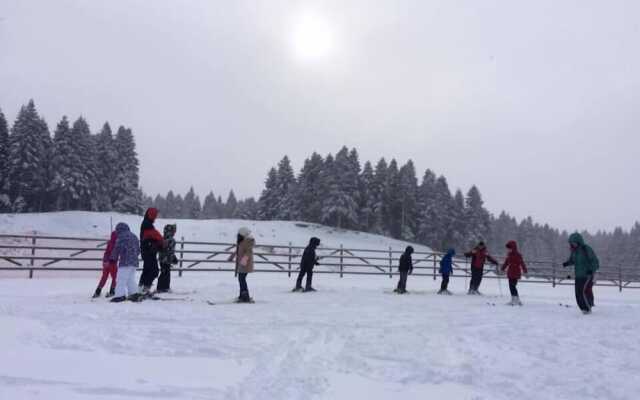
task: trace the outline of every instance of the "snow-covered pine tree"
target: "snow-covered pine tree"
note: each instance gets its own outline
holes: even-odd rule
[[[184,218],[191,219],[199,219],[202,211],[200,200],[198,196],[195,193],[193,186],[191,186],[184,199]]]
[[[8,125],[5,116],[0,109],[0,212],[6,212],[10,211],[11,205],[10,199],[8,193],[9,184],[7,179],[9,148],[9,138]]]
[[[322,205],[324,193],[321,192],[320,183],[324,162],[322,156],[315,152],[311,156],[311,157],[305,160],[304,165],[298,176],[298,183],[296,187],[296,194],[294,197],[295,218],[304,221],[316,223],[320,223],[322,212]]]
[[[358,215],[360,229],[366,232],[371,232],[374,230],[375,218],[374,209],[375,201],[374,192],[373,194],[375,178],[373,168],[370,162],[366,160],[359,181],[359,194],[358,199],[359,217]]]
[[[438,248],[445,251],[455,245],[456,236],[455,232],[456,210],[456,206],[446,179],[442,174],[436,181],[436,188],[435,193],[438,212],[437,234],[438,242]]]
[[[386,190],[388,178],[388,165],[385,159],[381,158],[376,165],[374,178],[372,188],[371,186],[372,206],[372,210],[373,220],[371,221],[373,233],[382,234],[388,234],[385,223],[386,197]]]
[[[175,196],[174,201],[174,208],[175,214],[174,218],[176,218],[181,219],[186,218],[186,213],[184,200],[181,194],[179,194]]]
[[[96,168],[96,152],[95,141],[91,135],[89,125],[83,117],[79,117],[73,124],[71,130],[71,137],[75,144],[75,150],[79,152],[78,155],[81,163],[73,168],[79,175],[77,190],[79,197],[79,209],[84,210],[94,210],[98,208],[96,203],[98,187]]]
[[[387,170],[387,180],[385,190],[385,199],[384,203],[385,207],[384,213],[385,221],[385,230],[394,238],[401,238],[401,223],[402,205],[400,189],[400,179],[398,165],[396,160],[392,159]]]
[[[63,116],[62,120],[58,123],[54,135],[53,155],[51,161],[51,167],[53,174],[49,189],[56,199],[56,210],[80,210],[81,192],[84,186],[83,182],[84,178],[82,162],[80,155],[79,140],[73,137],[67,116]]]
[[[417,238],[420,243],[423,243],[437,250],[438,242],[438,215],[436,189],[436,175],[428,168],[424,174],[420,185],[418,191],[419,210],[418,217]]]
[[[153,207],[159,210],[162,210],[164,214],[166,207],[166,200],[161,194],[157,194],[153,201],[152,207]]]
[[[461,252],[468,246],[465,241],[468,236],[466,232],[466,228],[465,217],[466,213],[465,208],[465,199],[463,194],[461,190],[457,189],[453,199],[454,205],[455,218],[453,226],[453,230],[454,240],[453,244],[454,248]]]
[[[487,238],[490,231],[490,214],[484,207],[482,198],[480,192],[474,184],[468,191],[465,204],[466,214],[466,224],[468,228],[468,235],[467,242],[474,243]]]
[[[159,212],[166,218],[179,218],[178,211],[176,205],[176,197],[173,191],[170,189],[165,198],[165,204],[164,208],[159,208]]]
[[[14,212],[35,211],[41,211],[43,207],[42,197],[46,190],[48,185],[46,181],[47,175],[48,150],[46,146],[45,134],[48,134],[48,128],[45,133],[46,125],[38,114],[34,103],[31,99],[28,104],[22,107],[14,124],[9,139],[9,148],[6,171],[9,184],[8,192]]]
[[[277,186],[278,183],[277,172],[276,168],[271,168],[268,173],[264,188],[260,197],[258,205],[258,219],[263,220],[275,220],[277,213],[277,207],[279,202]]]
[[[248,220],[255,220],[257,212],[257,203],[253,197],[249,197],[249,198],[239,201],[231,218],[237,219]]]
[[[96,158],[96,171],[97,191],[97,197],[96,199],[98,210],[103,211],[109,211],[113,209],[113,203],[114,199],[112,197],[113,187],[117,178],[116,171],[116,167],[118,162],[112,130],[108,122],[105,122],[100,132],[95,136]]]
[[[237,199],[233,190],[230,190],[224,208],[224,218],[233,218],[236,212],[236,208],[238,207],[238,203]]]
[[[216,219],[220,218],[218,202],[212,190],[205,197],[203,202],[201,214],[201,219]]]
[[[401,167],[399,171],[399,185],[400,217],[400,237],[404,240],[415,240],[418,221],[418,208],[417,193],[418,191],[416,173],[412,160],[409,160],[406,164]]]
[[[354,228],[358,226],[358,206],[357,202],[358,190],[359,163],[349,156],[349,150],[344,146],[336,155],[331,164],[326,164],[323,170],[325,173],[324,181],[327,188],[326,197],[323,203],[323,223],[340,228]]]
[[[116,211],[138,214],[144,212],[141,202],[141,194],[139,188],[139,165],[135,145],[134,137],[130,129],[120,126],[118,130],[114,141],[114,145],[118,160],[116,168],[116,176],[117,178],[113,187],[113,206]]]
[[[278,201],[276,207],[276,218],[280,220],[291,220],[295,218],[295,205],[294,198],[296,194],[296,179],[289,158],[285,155],[278,165],[276,186],[276,190],[278,197]]]

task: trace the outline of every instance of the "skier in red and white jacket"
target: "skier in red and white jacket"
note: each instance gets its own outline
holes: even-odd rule
[[[517,243],[511,239],[506,245],[509,252],[502,266],[501,270],[506,271],[509,282],[509,287],[511,295],[511,302],[507,305],[522,305],[517,289],[518,280],[522,277],[523,273],[526,275],[528,271],[522,255],[519,253]]]

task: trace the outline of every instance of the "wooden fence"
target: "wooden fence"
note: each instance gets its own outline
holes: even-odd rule
[[[24,271],[31,279],[39,271],[100,271],[103,251],[107,243],[105,238],[68,237],[35,235],[16,235],[0,234],[0,271]],[[398,258],[404,249],[398,248],[378,249],[366,249],[348,248],[342,246],[335,248],[320,247],[317,252],[320,257],[320,264],[313,273],[339,274],[341,278],[347,275],[378,275],[392,277],[397,274]],[[182,238],[176,245],[176,255],[179,261],[174,270],[179,276],[193,272],[234,272],[234,264],[227,259],[235,250],[235,244],[229,243],[187,241]],[[268,245],[258,243],[254,250],[255,272],[285,273],[289,276],[296,274],[304,246],[292,245]],[[528,260],[529,278],[520,282],[559,285],[573,284],[570,276],[573,269],[562,267],[559,261],[532,261]],[[614,266],[602,265],[598,274],[596,286],[617,286],[621,292],[623,288],[640,288],[640,268],[620,265]],[[438,279],[439,262],[444,254],[433,252],[415,252],[413,256],[414,264],[413,275]],[[469,259],[455,258],[452,278],[470,278]],[[501,278],[493,267],[485,268],[485,277],[491,279]]]

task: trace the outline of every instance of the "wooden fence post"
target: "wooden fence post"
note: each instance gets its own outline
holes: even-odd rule
[[[34,257],[36,249],[35,250],[36,242],[36,236],[32,237],[32,241],[31,256]],[[29,279],[32,279],[33,277],[34,270],[32,269],[30,269],[29,274]],[[30,266],[33,267],[34,265],[34,260],[32,257],[30,261]]]
[[[179,271],[179,277],[182,277],[183,271],[183,260],[184,240],[184,236],[182,236],[181,239],[181,243],[180,247],[181,251],[180,252]]]
[[[391,280],[392,276],[393,261],[392,254],[392,248],[390,245],[389,250],[389,277]]]
[[[340,278],[343,278],[343,244],[340,244]]]
[[[556,286],[556,263],[554,260],[552,263],[552,287],[555,288]]]
[[[622,265],[620,264],[618,268],[619,270],[619,292],[621,292],[623,287],[622,282]]]
[[[433,279],[434,281],[437,280],[436,272],[437,264],[437,258],[435,254],[432,254],[433,260]]]
[[[292,242],[289,242],[288,255],[288,275],[289,279],[291,277],[292,263]]]

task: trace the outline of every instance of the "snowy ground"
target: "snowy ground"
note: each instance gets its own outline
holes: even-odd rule
[[[391,294],[395,280],[379,276],[359,277],[316,276],[317,294],[290,294],[294,279],[282,274],[251,274],[249,282],[256,305],[227,304],[236,294],[236,281],[228,273],[196,273],[174,280],[175,291],[195,291],[187,301],[149,301],[139,304],[111,304],[87,299],[95,286],[95,279],[0,279],[0,399],[355,399],[555,399],[634,399],[640,390],[640,338],[640,291],[596,288],[597,306],[593,315],[584,316],[573,306],[572,288],[522,284],[520,288],[525,307],[507,307],[495,280],[484,282],[485,298],[462,295],[465,279],[453,278],[454,297],[435,296],[436,283],[428,277],[409,278],[410,295],[402,296]],[[205,304],[207,298],[224,303],[213,306]],[[572,304],[571,309],[559,306],[560,302]]]

